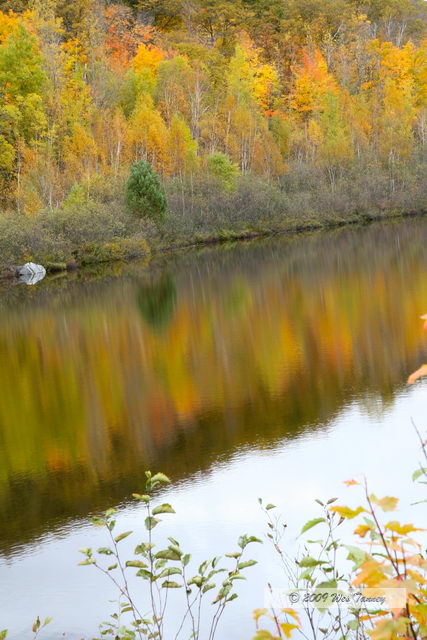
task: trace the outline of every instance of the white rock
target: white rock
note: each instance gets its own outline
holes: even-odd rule
[[[24,282],[28,285],[34,285],[45,277],[46,273],[46,269],[41,265],[36,264],[32,262],[28,262],[21,267],[18,267],[18,273],[20,277],[20,280]]]

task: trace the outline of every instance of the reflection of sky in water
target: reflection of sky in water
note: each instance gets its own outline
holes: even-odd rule
[[[290,443],[284,441],[271,450],[246,450],[237,454],[228,462],[220,463],[205,474],[197,474],[165,493],[165,499],[173,504],[177,512],[175,516],[164,516],[164,522],[173,521],[173,526],[167,532],[180,540],[183,547],[192,550],[197,561],[235,548],[235,541],[242,532],[261,535],[266,527],[256,499],[262,497],[278,505],[288,525],[289,549],[295,549],[295,538],[304,522],[319,513],[313,498],[339,497],[340,502],[356,506],[360,501],[357,487],[346,488],[341,481],[367,475],[370,487],[379,495],[400,494],[399,519],[406,522],[421,522],[426,505],[410,506],[422,490],[412,488],[411,475],[419,458],[418,441],[410,423],[410,417],[425,427],[427,384],[400,394],[393,407],[377,419],[368,416],[356,403],[346,409],[324,430],[316,434],[303,435]],[[74,566],[79,559],[77,549],[82,546],[99,546],[106,542],[105,533],[84,524],[55,536],[47,536],[12,562],[3,565],[0,595],[2,606],[2,625],[14,629],[13,637],[20,637],[19,631],[26,629],[31,614],[52,615],[57,621],[46,634],[49,639],[65,629],[77,635],[97,631],[92,621],[104,619],[114,606],[107,601],[115,596],[105,579],[90,568]],[[260,560],[260,564],[248,570],[248,582],[239,584],[240,597],[226,613],[220,637],[250,638],[253,631],[250,611],[262,605],[264,585],[269,581],[276,586],[283,586],[284,582],[271,549],[266,545],[248,547],[248,556]],[[119,530],[141,530],[143,515],[139,507],[123,507],[119,520]],[[124,540],[122,549],[130,554],[134,544]],[[380,452],[382,457],[375,459],[373,453]]]
[[[45,282],[30,290],[18,288],[3,294],[0,322],[0,507],[3,517],[0,523],[0,628],[12,628],[12,638],[22,639],[36,615],[54,617],[44,638],[90,636],[111,611],[109,584],[90,567],[77,567],[79,547],[105,545],[105,534],[87,525],[87,515],[112,504],[122,504],[118,529],[143,529],[140,509],[122,502],[134,491],[140,491],[144,467],[165,471],[176,483],[164,496],[177,510],[177,516],[164,516],[166,534],[172,534],[200,560],[233,550],[239,534],[248,533],[260,536],[266,527],[256,499],[260,497],[279,505],[288,525],[289,551],[295,550],[295,538],[303,523],[319,513],[313,498],[339,497],[341,503],[360,504],[356,488],[347,489],[341,482],[365,474],[376,495],[401,495],[400,520],[421,523],[422,506],[409,507],[419,496],[410,479],[420,455],[411,417],[421,429],[427,428],[427,385],[422,382],[407,390],[403,385],[405,377],[425,359],[425,339],[416,317],[427,310],[427,223],[415,220],[399,225],[295,238],[181,256],[174,264],[146,273],[136,265],[127,267],[121,279],[110,275],[99,280]],[[256,545],[247,551],[262,562],[247,571],[248,582],[239,583],[240,598],[230,606],[220,637],[250,638],[253,631],[251,609],[262,606],[263,590],[268,579],[276,586],[285,586],[271,549]],[[133,538],[120,543],[129,553],[134,546]]]

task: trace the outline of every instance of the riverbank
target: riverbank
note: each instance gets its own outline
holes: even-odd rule
[[[127,212],[123,198],[123,181],[113,185],[108,193],[93,192],[67,201],[55,210],[43,211],[32,217],[11,213],[0,215],[0,278],[15,278],[16,266],[31,261],[44,265],[48,273],[74,270],[84,266],[121,261],[127,261],[188,247],[243,240],[278,234],[324,229],[420,214],[426,210],[427,195],[424,191],[425,181],[417,181],[417,187],[410,190],[402,188],[389,194],[385,183],[364,180],[360,174],[345,177],[332,188],[321,179],[308,181],[296,180],[296,171],[290,171],[285,182],[272,184],[252,175],[241,176],[232,191],[219,183],[202,176],[190,183],[173,181],[165,183],[169,212],[166,220],[159,228],[151,220],[134,217]]]
[[[43,260],[43,251],[36,257],[27,254],[25,261],[32,260],[42,263],[48,275],[76,271],[83,267],[119,262],[128,262],[146,257],[152,257],[180,250],[226,243],[245,241],[285,234],[293,234],[324,230],[330,230],[347,226],[363,225],[384,220],[393,220],[424,215],[425,212],[402,212],[390,211],[377,216],[359,217],[343,220],[332,219],[321,222],[311,222],[295,226],[291,225],[273,228],[233,230],[222,229],[210,234],[200,234],[180,242],[167,242],[157,241],[151,244],[144,238],[119,238],[107,243],[87,243],[78,248],[64,261]],[[19,278],[17,266],[25,260],[17,255],[13,264],[0,264],[0,282]]]

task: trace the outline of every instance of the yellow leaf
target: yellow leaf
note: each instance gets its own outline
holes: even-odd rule
[[[342,516],[343,517],[348,519],[352,519],[354,518],[361,513],[366,511],[367,510],[360,506],[355,510],[353,510],[348,507],[344,506],[335,506],[330,508],[330,511],[335,512]]]
[[[371,494],[370,499],[372,503],[380,507],[383,511],[387,512],[389,511],[393,511],[397,508],[398,500],[397,498],[388,496],[380,499],[373,494]],[[427,366],[426,369],[427,370]]]
[[[360,571],[357,576],[353,583],[356,586],[365,585],[368,587],[374,587],[386,580],[387,578],[383,565],[374,560],[369,560],[361,566]]]
[[[296,611],[292,609],[288,608],[284,608],[286,609],[282,609],[282,612],[287,614],[291,616],[293,618],[300,624],[301,624],[300,618]]]
[[[281,623],[280,626],[284,633],[286,637],[286,638],[290,638],[292,634],[292,631],[299,628],[298,625],[297,625],[290,623]]]
[[[258,622],[259,618],[267,614],[268,610],[267,608],[260,608],[253,611],[253,619],[257,622]]]
[[[407,572],[408,576],[414,580],[418,583],[423,585],[427,584],[427,580],[425,576],[418,572],[410,569],[408,569]]]
[[[403,525],[396,521],[392,521],[384,526],[391,531],[400,535],[406,535],[409,533],[416,531],[425,531],[425,529],[416,528],[413,524],[409,524]]]
[[[368,631],[369,635],[371,636],[372,640],[391,640],[397,637],[406,632],[406,627],[408,620],[405,618],[400,618],[397,620],[385,620],[378,622],[372,631]]]

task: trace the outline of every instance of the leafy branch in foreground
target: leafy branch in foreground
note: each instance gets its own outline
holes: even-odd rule
[[[162,473],[146,472],[145,494],[133,494],[134,499],[143,505],[146,511],[144,523],[147,537],[135,546],[133,557],[124,561],[119,548],[121,542],[132,535],[132,531],[116,532],[116,509],[110,508],[100,517],[92,518],[95,525],[106,529],[109,539],[108,546],[99,547],[95,552],[92,548],[79,549],[84,556],[80,565],[92,565],[109,579],[117,589],[119,597],[119,611],[111,615],[111,619],[101,625],[101,634],[123,640],[150,638],[160,640],[167,637],[178,639],[181,634],[196,640],[201,636],[203,619],[203,637],[213,640],[226,606],[238,597],[235,588],[237,581],[245,578],[242,572],[256,564],[255,560],[243,558],[246,547],[253,542],[261,542],[257,537],[244,535],[239,538],[237,551],[225,554],[229,566],[225,566],[220,555],[210,558],[201,563],[196,570],[190,570],[191,554],[185,553],[178,541],[170,536],[166,548],[159,548],[154,541],[154,530],[161,523],[160,515],[175,514],[174,508],[168,503],[153,504],[153,492],[170,483],[169,479]],[[183,599],[181,608],[182,614],[175,622],[168,619],[167,633],[165,628],[168,606],[168,595],[171,590],[181,590]],[[130,571],[147,584],[144,593],[130,586]],[[205,613],[204,604],[215,589],[211,613]]]
[[[427,636],[427,558],[422,542],[412,535],[426,530],[410,524],[403,524],[385,515],[397,509],[399,499],[389,496],[379,498],[368,490],[367,483],[350,480],[344,484],[362,487],[364,504],[353,508],[336,504],[336,497],[324,502],[316,500],[323,510],[322,515],[307,522],[302,528],[300,537],[322,526],[324,533],[317,539],[305,540],[302,553],[293,558],[284,549],[283,541],[286,531],[280,516],[276,515],[276,507],[270,504],[266,506],[259,500],[267,518],[268,531],[266,535],[280,559],[289,586],[310,595],[300,602],[308,624],[302,624],[297,612],[292,609],[258,609],[254,613],[257,629],[255,640],[276,640],[290,637],[296,629],[305,638],[362,640],[369,637],[373,640],[424,640]],[[383,606],[376,609],[365,606],[342,608],[332,607],[342,596],[356,590],[363,596],[368,588],[379,595],[405,590],[404,604]],[[361,541],[362,546],[346,544],[337,537],[337,530],[345,521],[359,521],[354,533]],[[427,445],[417,429],[424,460],[413,474],[413,480],[425,485],[427,477]],[[333,600],[327,600],[328,590],[333,591]],[[260,619],[265,620],[267,628],[261,628]]]
[[[39,636],[40,632],[52,621],[52,618],[46,617],[43,622],[40,619],[38,615],[32,626],[33,640],[36,640]],[[0,640],[5,640],[8,636],[8,631],[8,629],[0,630]]]

